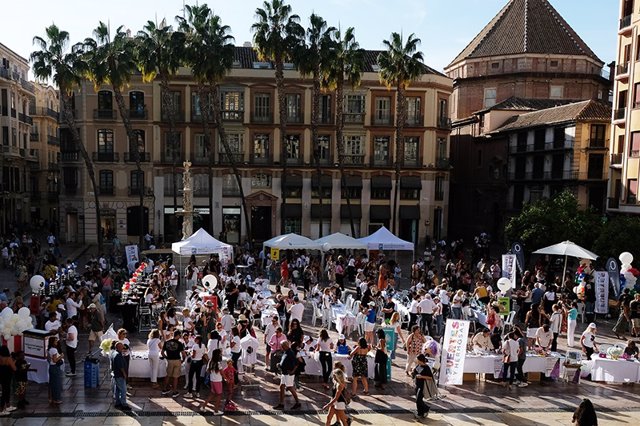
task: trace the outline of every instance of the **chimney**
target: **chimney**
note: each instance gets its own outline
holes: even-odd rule
[[[247,48],[251,48],[252,47],[252,43],[250,41],[246,41],[243,43],[243,47]]]

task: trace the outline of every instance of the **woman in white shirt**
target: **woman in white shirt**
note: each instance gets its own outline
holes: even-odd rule
[[[160,354],[162,343],[160,336],[160,331],[157,329],[152,329],[148,336],[147,344],[148,352],[148,358],[151,370],[150,379],[153,388],[155,389],[159,387],[157,381],[159,362]]]
[[[326,329],[322,329],[320,332],[318,341],[316,345],[316,349],[319,353],[319,361],[321,365],[322,369],[323,379],[323,386],[327,389],[329,388],[328,381],[333,367],[332,363],[332,359],[331,352],[333,351],[334,345]]]
[[[202,336],[198,335],[194,337],[194,342],[191,348],[190,357],[191,355],[191,361],[188,373],[188,381],[186,397],[192,397],[199,398],[200,396],[199,391],[202,383],[201,372],[204,362],[204,358],[207,354],[207,348],[202,342]],[[194,374],[196,378],[195,387],[194,389],[193,380]]]
[[[53,404],[61,404],[62,402],[61,397],[62,391],[63,355],[58,350],[58,344],[59,340],[57,336],[51,336],[48,340],[48,351],[47,351],[49,367],[49,402]]]
[[[418,307],[421,300],[420,299],[420,295],[416,294],[412,300],[410,304],[409,310],[410,322],[409,320],[408,330],[412,329],[413,325],[417,324],[418,314]]]
[[[210,394],[200,407],[200,411],[206,411],[206,406],[212,401],[214,401],[214,415],[222,415],[223,413],[221,405],[221,400],[223,389],[223,380],[221,372],[222,370],[222,354],[219,348],[212,352],[207,368],[207,370],[210,376]]]
[[[75,319],[71,318],[67,318],[66,322],[67,326],[66,338],[65,340],[67,357],[69,361],[69,373],[66,375],[72,377],[76,375],[76,362],[75,353],[77,349],[78,341],[78,332],[77,328],[74,324]]]
[[[232,327],[229,343],[231,354],[231,359],[233,363],[234,368],[238,371],[239,366],[238,365],[238,360],[240,359],[242,350],[241,344],[240,342],[239,331],[237,327]],[[236,377],[235,381],[238,382],[237,377],[237,372]]]
[[[563,311],[560,304],[554,304],[552,307],[553,312],[550,319],[550,327],[553,334],[553,339],[551,345],[550,350],[554,352],[557,351],[557,341],[561,328],[563,313]]]
[[[222,342],[222,338],[217,330],[214,330],[209,333],[209,339],[207,345],[207,354],[210,361],[214,350],[219,349],[222,351],[223,347]]]

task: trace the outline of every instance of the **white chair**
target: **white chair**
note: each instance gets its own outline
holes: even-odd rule
[[[585,319],[586,313],[585,314],[586,309],[586,305],[582,302],[578,302],[577,305],[578,314],[581,318],[581,322],[584,323],[585,323]]]
[[[322,311],[322,324],[324,328],[327,328],[327,330],[330,330],[332,322],[333,322],[333,314],[331,309],[329,308],[323,308]]]
[[[510,312],[504,322],[503,329],[503,335],[507,333],[507,326],[509,329],[509,331],[513,330],[514,325],[514,321],[516,313],[516,311],[510,311]]]
[[[313,306],[312,323],[313,326],[316,326],[317,320],[323,320],[323,316],[322,312],[315,301],[313,301],[312,304]]]
[[[346,299],[346,304],[345,302],[346,309],[347,311],[351,311],[353,307],[354,300],[352,295],[350,294]]]
[[[354,316],[357,316],[358,313],[360,313],[360,309],[361,303],[359,300],[356,300],[353,304],[352,312]]]
[[[364,336],[365,332],[364,330],[365,326],[366,317],[363,313],[359,312],[356,316],[356,327],[358,331],[358,335],[361,337]]]

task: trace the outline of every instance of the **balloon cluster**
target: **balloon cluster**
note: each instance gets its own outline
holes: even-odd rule
[[[142,279],[145,270],[147,265],[144,261],[139,266],[134,272],[129,280],[123,284],[122,291],[124,294],[128,294],[131,290],[132,286],[133,286],[137,283],[138,279]]]
[[[575,285],[572,291],[577,295],[579,299],[584,299],[585,296],[587,280],[590,278],[593,271],[591,265],[591,261],[587,259],[583,259],[580,261],[580,265],[576,271],[574,281]]]
[[[33,323],[30,314],[29,308],[25,307],[20,308],[20,309],[16,315],[10,307],[5,307],[0,314],[0,333],[5,339],[9,339],[12,336],[21,335],[26,330],[33,328]]]
[[[633,273],[633,269],[631,265],[634,259],[632,254],[628,252],[624,252],[619,255],[619,259],[622,265],[620,270],[620,274],[624,277],[625,288],[633,289],[636,283],[636,278]]]

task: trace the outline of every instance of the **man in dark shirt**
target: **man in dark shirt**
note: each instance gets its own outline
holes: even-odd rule
[[[382,310],[384,314],[385,323],[386,322],[390,321],[391,317],[395,311],[395,304],[391,295],[388,295],[385,303]]]
[[[635,298],[630,304],[630,317],[632,326],[631,333],[632,337],[640,336],[640,293],[636,293]]]
[[[125,360],[122,354],[124,346],[122,342],[117,342],[115,348],[111,354],[111,362],[113,382],[114,407],[123,410],[130,410],[130,408],[127,404],[126,397],[126,383],[127,377]]]
[[[289,390],[296,402],[291,408],[293,410],[300,408],[301,405],[298,398],[294,383],[296,370],[298,368],[298,364],[295,352],[290,348],[290,344],[287,340],[282,343],[282,350],[284,351],[280,365],[281,369],[279,403],[273,407],[276,410],[284,410],[284,404],[285,390]]]
[[[417,365],[414,370],[413,375],[415,379],[416,404],[417,410],[416,418],[421,419],[427,417],[430,407],[424,401],[424,389],[426,384],[426,380],[433,377],[429,374],[430,370],[426,363],[425,355],[421,354],[416,358]]]
[[[173,392],[172,397],[176,397],[179,396],[178,387],[178,379],[181,374],[181,369],[182,359],[186,357],[186,354],[184,344],[179,340],[182,332],[175,330],[173,338],[165,342],[162,349],[162,356],[167,359],[167,373],[164,382],[164,388],[163,395],[167,395],[171,392],[171,388],[169,386],[169,380],[173,379]]]
[[[630,319],[630,304],[633,299],[628,288],[625,288],[620,296],[618,300],[619,317],[615,325],[612,330],[619,339],[623,338],[625,333],[629,327]]]

